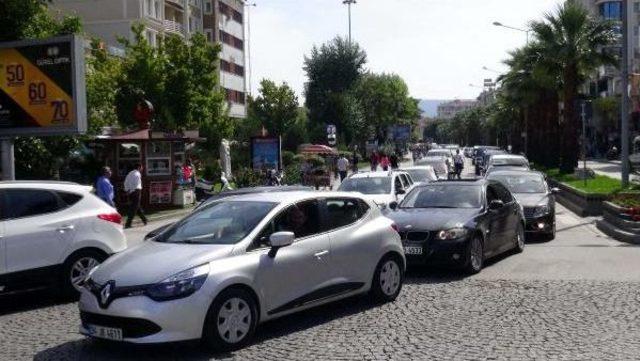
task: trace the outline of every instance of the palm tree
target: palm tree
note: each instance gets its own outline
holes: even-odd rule
[[[617,65],[616,57],[605,50],[616,43],[615,23],[599,21],[590,16],[587,10],[574,0],[567,0],[564,4],[559,6],[554,13],[547,13],[542,21],[535,21],[530,24],[541,57],[537,65],[537,70],[545,69],[547,74],[558,74],[561,85],[560,93],[564,106],[562,129],[561,171],[569,173],[573,171],[577,164],[579,151],[578,136],[579,123],[577,118],[576,105],[579,86],[587,79],[588,75],[603,65]]]

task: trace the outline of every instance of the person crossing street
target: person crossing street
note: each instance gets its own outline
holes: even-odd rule
[[[456,153],[453,158],[454,158],[454,175],[458,178],[456,179],[461,180],[461,175],[462,171],[464,168],[464,158],[460,153],[460,149],[456,150]]]

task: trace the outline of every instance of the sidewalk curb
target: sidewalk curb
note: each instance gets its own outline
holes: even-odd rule
[[[186,215],[192,212],[195,208],[195,206],[191,207],[178,209],[172,212],[169,212],[157,215],[152,215],[147,217],[148,224],[160,221],[177,217],[181,217]],[[132,223],[132,227],[139,227],[144,226],[143,222],[136,217]],[[126,214],[122,217],[126,219]]]

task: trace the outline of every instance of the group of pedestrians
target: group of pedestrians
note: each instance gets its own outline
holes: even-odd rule
[[[145,225],[148,223],[147,219],[141,206],[142,191],[143,187],[142,178],[142,173],[143,168],[142,164],[138,163],[134,167],[127,175],[124,181],[124,190],[128,197],[129,201],[129,206],[125,228],[130,228],[136,213]],[[96,183],[96,195],[110,205],[115,208],[115,188],[111,182],[112,171],[107,165],[101,169],[101,174]]]
[[[369,161],[370,161],[370,167],[371,171],[377,171],[379,165],[383,171],[387,171],[390,169],[394,170],[399,168],[399,162],[400,158],[398,155],[399,152],[395,152],[388,156],[383,152],[379,152],[375,151],[371,154]]]

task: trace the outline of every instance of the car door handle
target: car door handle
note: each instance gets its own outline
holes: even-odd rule
[[[317,258],[322,258],[324,256],[329,254],[329,251],[328,250],[325,250],[318,252],[313,255]]]
[[[57,228],[57,230],[58,232],[63,233],[67,231],[75,230],[74,229],[74,225],[64,225]]]

